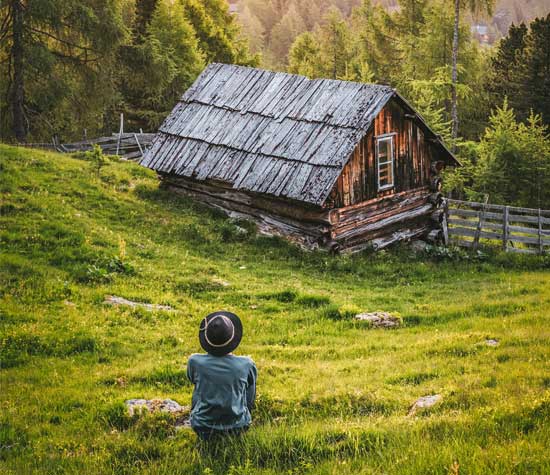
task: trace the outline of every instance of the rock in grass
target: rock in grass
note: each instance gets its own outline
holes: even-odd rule
[[[175,425],[176,429],[190,427],[190,420],[189,418],[190,406],[183,406],[171,399],[153,399],[149,400],[143,399],[131,399],[124,402],[128,408],[129,415],[140,414],[144,412],[154,413],[155,412],[162,412],[172,414],[175,418]]]
[[[402,322],[401,318],[395,315],[385,312],[373,312],[371,313],[365,313],[357,314],[354,318],[361,321],[365,321],[369,322],[369,325],[376,328],[392,328],[399,327]]]
[[[488,339],[484,341],[487,346],[495,347],[499,345],[499,340],[495,339]]]
[[[171,306],[136,302],[121,297],[109,295],[105,297],[104,304],[128,306],[134,308],[138,307],[150,311],[159,310],[163,310],[168,311],[173,310]]]
[[[410,244],[410,249],[415,253],[421,253],[425,252],[429,244],[427,242],[420,240],[413,240]]]
[[[409,411],[408,415],[411,416],[415,414],[420,409],[429,408],[433,406],[443,399],[440,394],[432,395],[421,397],[414,402]]]

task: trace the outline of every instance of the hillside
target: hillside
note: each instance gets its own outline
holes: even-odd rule
[[[159,189],[155,175],[133,163],[111,162],[98,172],[82,159],[0,145],[0,382],[2,406],[0,417],[0,473],[11,474],[340,474],[550,474],[550,265],[548,259],[516,257],[508,255],[470,256],[454,251],[415,258],[406,249],[350,258],[304,253],[278,239],[256,236],[250,224],[232,222],[185,199],[173,197]],[[206,313],[223,307],[242,316],[245,332],[239,353],[252,355],[259,367],[259,398],[254,427],[241,439],[207,449],[197,446],[195,435],[187,429],[176,432],[165,418],[127,418],[121,404],[129,398],[169,398],[188,405],[192,389],[185,378],[185,357],[200,350],[197,337],[198,323]],[[395,330],[372,329],[349,318],[357,311],[397,311],[403,318],[403,327]],[[174,310],[152,311],[104,305],[107,295],[172,306]],[[442,403],[408,418],[409,407],[419,396],[442,394]],[[486,339],[498,339],[498,346],[487,346]]]

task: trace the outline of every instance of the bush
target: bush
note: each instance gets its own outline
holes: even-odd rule
[[[76,281],[83,283],[107,283],[111,282],[116,274],[127,275],[135,275],[135,270],[133,266],[119,256],[114,256],[112,257],[104,257],[96,259],[93,263],[88,265],[84,270],[76,271]]]
[[[86,152],[85,159],[90,161],[93,169],[95,170],[98,177],[102,168],[108,163],[108,159],[103,153],[102,148],[98,144],[94,144],[92,151]]]

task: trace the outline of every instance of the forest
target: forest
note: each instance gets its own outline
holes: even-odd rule
[[[155,131],[177,100],[209,62],[220,62],[263,67],[309,76],[392,85],[409,100],[456,153],[463,166],[446,174],[446,190],[456,197],[550,209],[550,17],[548,1],[531,2],[480,0],[245,0],[229,3],[223,0],[1,0],[0,15],[0,142],[49,142],[54,135],[68,141],[115,131],[122,112],[129,130]]]

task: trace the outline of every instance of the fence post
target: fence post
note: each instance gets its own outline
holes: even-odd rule
[[[443,241],[445,246],[449,246],[449,235],[448,224],[449,206],[448,201],[446,198],[444,202],[443,217],[441,225],[443,232]]]
[[[472,249],[477,250],[479,245],[480,235],[482,230],[485,212],[485,208],[488,201],[488,196],[486,196],[485,200],[482,206],[482,208],[478,214],[478,219],[479,219],[477,227],[475,232],[474,239],[472,245]]]
[[[143,150],[138,138],[137,134],[134,133],[134,137],[136,142],[138,146],[142,157],[143,157]]]
[[[117,142],[116,155],[119,155],[119,150],[123,132],[124,121],[124,117],[123,113],[121,113],[120,120],[120,127],[118,140]]]
[[[541,256],[544,252],[543,240],[542,223],[542,219],[541,210],[539,207],[538,212],[538,235],[539,253]]]
[[[505,206],[503,216],[503,239],[502,246],[504,251],[507,252],[508,248],[509,232],[509,206]]]

